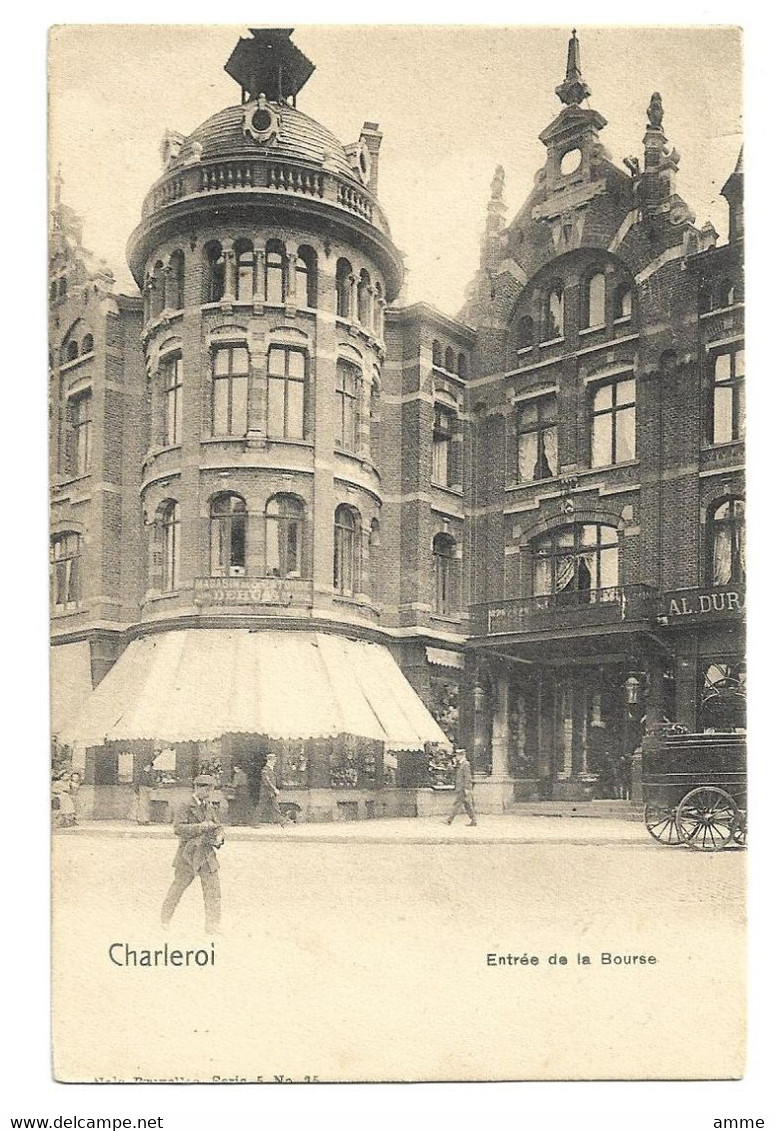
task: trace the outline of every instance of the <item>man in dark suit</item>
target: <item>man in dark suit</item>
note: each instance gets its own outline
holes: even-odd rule
[[[477,822],[473,801],[473,779],[471,767],[464,749],[460,748],[455,750],[455,798],[451,813],[447,819],[447,824],[451,824],[455,817],[464,808],[469,818],[469,826],[475,826]]]
[[[220,926],[221,904],[221,892],[218,872],[219,866],[215,850],[221,847],[224,837],[212,800],[214,778],[205,774],[195,777],[193,796],[178,806],[175,813],[174,830],[180,841],[173,864],[175,877],[162,906],[161,919],[164,928],[168,926],[183,893],[198,874],[202,887],[205,912],[205,930],[209,933],[218,933]]]

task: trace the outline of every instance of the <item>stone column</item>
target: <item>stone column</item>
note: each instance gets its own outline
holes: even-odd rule
[[[493,713],[492,746],[492,779],[508,778],[509,713],[509,677],[507,671],[499,670],[495,679]]]
[[[236,256],[234,250],[233,242],[224,240],[222,245],[223,249],[222,253],[225,261],[224,293],[223,298],[226,301],[234,301],[236,297],[237,285],[237,269]]]

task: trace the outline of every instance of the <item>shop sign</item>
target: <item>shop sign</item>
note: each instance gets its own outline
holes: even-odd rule
[[[699,619],[735,616],[740,618],[745,610],[745,590],[741,587],[680,590],[665,594],[660,601],[661,606],[657,618],[658,622],[663,624],[674,623],[684,618]]]
[[[194,590],[194,603],[198,605],[249,605],[272,606],[283,608],[311,604],[310,582],[286,578],[211,577],[195,579]]]

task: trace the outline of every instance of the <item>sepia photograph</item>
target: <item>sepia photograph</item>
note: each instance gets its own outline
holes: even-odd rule
[[[61,25],[50,28],[48,50],[48,389],[53,1077],[67,1083],[739,1080],[746,1067],[746,584],[744,180],[741,29],[730,27]]]

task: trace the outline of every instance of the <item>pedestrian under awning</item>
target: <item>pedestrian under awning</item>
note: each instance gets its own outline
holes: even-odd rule
[[[447,739],[384,645],[322,632],[234,629],[186,629],[149,634],[132,642],[62,731],[62,741],[91,747],[114,741],[151,740],[174,742],[213,740],[225,734],[255,734],[280,739],[331,738],[345,734],[383,742],[387,750],[421,750],[428,743],[449,744]]]

